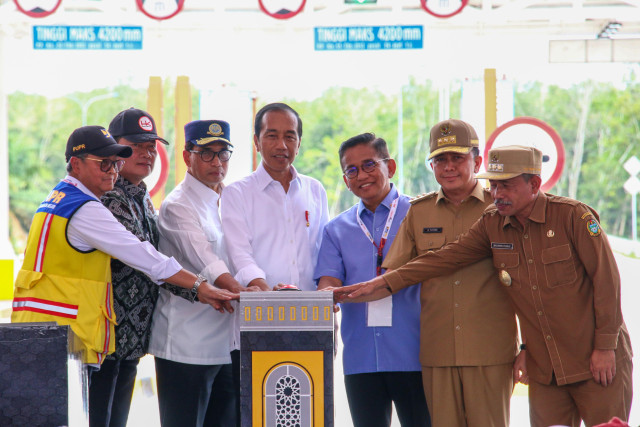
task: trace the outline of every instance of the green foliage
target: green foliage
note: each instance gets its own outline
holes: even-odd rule
[[[565,89],[555,86],[544,87],[540,82],[516,87],[515,100],[516,116],[533,116],[547,122],[561,135],[566,151],[566,160],[564,174],[551,192],[560,195],[569,195],[571,180],[578,179],[576,198],[590,205],[599,212],[603,228],[613,235],[629,236],[631,227],[630,203],[631,197],[621,186],[630,177],[622,165],[633,155],[640,156],[640,132],[638,120],[640,112],[640,85],[632,79],[622,89],[609,84],[586,81]],[[578,150],[580,117],[586,108],[587,118],[584,124],[584,145],[582,158],[577,171],[573,169],[574,158]]]

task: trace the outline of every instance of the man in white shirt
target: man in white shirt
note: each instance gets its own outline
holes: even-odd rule
[[[184,270],[176,260],[162,255],[148,241],[141,241],[126,229],[99,200],[102,195],[113,188],[117,174],[123,163],[122,159],[131,156],[132,148],[118,144],[104,128],[97,126],[85,126],[75,130],[68,139],[66,153],[68,175],[53,190],[37,211],[30,231],[24,262],[15,283],[12,322],[41,322],[54,321],[62,325],[70,325],[84,345],[84,362],[97,367],[115,349],[113,298],[111,284],[110,258],[113,257],[146,274],[157,283],[164,281],[191,290],[192,296],[221,310],[225,308],[232,311],[229,300],[238,298],[237,294],[216,288],[203,277]]]
[[[221,205],[222,223],[230,261],[240,283],[246,286],[257,286],[263,290],[269,290],[282,284],[294,285],[303,290],[316,290],[313,276],[323,228],[328,220],[328,209],[326,193],[320,182],[310,177],[298,173],[293,164],[300,147],[302,132],[302,122],[297,112],[284,103],[273,103],[265,106],[256,114],[254,126],[254,143],[263,158],[257,170],[250,175],[229,185],[224,192]]]
[[[162,289],[160,293],[153,318],[149,352],[155,356],[156,373],[161,423],[163,427],[171,426],[190,427],[209,426],[232,427],[237,424],[237,389],[234,385],[230,355],[233,330],[233,318],[204,306],[195,307],[186,300],[173,294],[179,289]],[[185,178],[163,201],[159,214],[160,250],[167,255],[174,256],[182,265],[205,276],[209,282],[235,293],[247,290],[234,279],[228,267],[229,261],[223,237],[218,205],[231,155],[230,130],[228,122],[219,120],[198,120],[185,124],[185,148],[182,155],[187,167]]]

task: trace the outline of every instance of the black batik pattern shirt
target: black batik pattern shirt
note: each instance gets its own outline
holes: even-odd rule
[[[107,358],[120,360],[124,359],[129,360],[140,358],[147,353],[153,311],[158,297],[158,285],[143,273],[130,267],[116,259],[112,259],[111,264],[114,301],[114,307],[117,323],[115,327],[116,341],[116,351]],[[122,225],[142,241],[149,241],[157,250],[159,239],[159,234],[157,226],[157,215],[144,182],[137,186],[119,176],[112,191],[108,192],[101,198],[102,202]]]

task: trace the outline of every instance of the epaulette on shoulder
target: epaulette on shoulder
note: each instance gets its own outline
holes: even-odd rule
[[[594,216],[600,222],[600,218],[598,213],[595,209],[581,201],[574,199],[566,197],[553,195],[551,194],[546,194],[550,203],[556,203],[561,204],[568,205],[572,207],[578,207],[578,211],[584,211],[585,213],[582,217],[583,219],[590,214]]]
[[[488,215],[492,215],[492,216],[498,213],[497,206],[496,208],[495,204],[489,204],[485,209],[482,214],[482,216]]]
[[[435,192],[425,193],[421,195],[411,199],[409,204],[415,204],[421,201],[431,199],[437,195],[437,192],[433,191]]]
[[[549,202],[556,203],[568,204],[573,206],[577,206],[583,204],[583,203],[577,200],[571,198],[549,194],[545,194],[548,198]]]

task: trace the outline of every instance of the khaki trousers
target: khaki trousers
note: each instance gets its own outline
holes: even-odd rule
[[[513,390],[512,363],[498,365],[487,366],[435,367],[422,367],[422,375],[425,394],[431,416],[432,427],[508,427],[510,400]]]
[[[579,427],[582,419],[587,427],[607,422],[615,416],[624,421],[628,421],[632,398],[632,362],[628,360],[622,360],[617,363],[615,376],[612,384],[606,387],[601,386],[592,379],[561,386],[555,384],[545,385],[531,381],[529,388],[530,422],[532,427],[546,427],[552,425],[562,425],[574,427]]]

